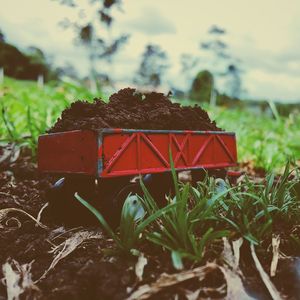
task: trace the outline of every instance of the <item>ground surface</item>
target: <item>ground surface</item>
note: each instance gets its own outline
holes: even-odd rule
[[[167,253],[145,244],[142,248],[148,261],[144,269],[141,282],[138,278],[136,269],[137,257],[121,257],[110,254],[114,243],[97,227],[80,227],[74,228],[64,227],[42,217],[41,222],[48,227],[43,229],[22,212],[10,211],[7,215],[3,214],[4,208],[13,208],[22,209],[36,218],[44,203],[45,191],[48,187],[50,178],[44,178],[38,177],[35,166],[31,161],[30,154],[25,151],[17,152],[11,147],[1,148],[0,197],[0,204],[2,216],[0,212],[0,265],[4,266],[0,272],[0,279],[8,269],[4,267],[9,264],[20,277],[16,282],[24,286],[23,298],[33,299],[125,299],[145,284],[154,284],[150,292],[132,299],[173,299],[178,295],[179,299],[218,298],[223,299],[230,290],[234,291],[235,279],[229,284],[230,278],[225,280],[222,270],[217,267],[221,252],[222,246],[208,251],[207,260],[212,265],[206,266],[205,278],[199,282],[199,276],[183,273],[192,270],[198,270],[199,266],[205,266],[205,261],[200,264],[186,264],[186,271],[179,272],[175,270]],[[281,261],[274,281],[277,288],[290,299],[299,299],[299,276],[297,272],[300,263],[298,259]],[[270,296],[255,269],[248,250],[245,248],[241,253],[241,269],[246,277],[244,281],[244,286],[249,294],[260,299],[270,299]],[[0,286],[0,299],[6,299],[8,290],[3,280]],[[165,277],[161,284],[160,277],[162,273],[172,274],[177,272],[176,278]],[[237,290],[232,295],[236,297],[246,297],[243,290]],[[265,263],[265,268],[269,267],[269,258],[260,257]],[[30,281],[26,275],[26,269],[29,273]],[[57,251],[50,253],[55,247]]]
[[[15,260],[22,266],[32,263],[30,270],[33,282],[26,288],[23,297],[43,299],[124,299],[129,297],[131,291],[140,284],[135,273],[136,257],[122,257],[107,255],[113,244],[102,232],[99,227],[81,227],[73,228],[65,227],[47,220],[41,219],[47,228],[36,227],[36,223],[19,211],[10,211],[6,216],[2,215],[0,231],[0,265],[4,265],[8,261],[16,271],[18,268],[11,259]],[[31,157],[24,152],[16,153],[12,151],[5,161],[2,161],[0,177],[0,204],[1,210],[8,208],[21,209],[36,217],[44,204],[45,191],[49,186],[49,179],[38,177],[35,165],[31,163]],[[143,278],[143,283],[152,282],[156,280],[162,272],[174,273],[168,254],[159,252],[155,254],[155,248],[145,269],[145,274]],[[56,245],[63,245],[68,238],[73,238],[74,234],[78,236],[79,245],[57,264],[44,278],[40,279],[53,262],[54,254],[49,252]],[[2,283],[0,287],[0,299],[7,299],[7,287]],[[162,299],[168,299],[174,293],[167,288],[161,295]],[[220,284],[219,273],[217,277],[212,280],[212,287]],[[2,155],[11,151],[12,147],[7,149],[1,148]],[[189,287],[198,283],[190,280],[185,286]],[[183,294],[184,289],[179,285],[177,292]],[[4,270],[0,270],[0,278],[4,277]],[[87,231],[90,238],[85,237]],[[32,283],[37,280],[36,284]]]

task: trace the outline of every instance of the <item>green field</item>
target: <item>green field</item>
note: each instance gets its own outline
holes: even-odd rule
[[[35,149],[37,138],[39,134],[43,132],[52,125],[59,116],[62,110],[66,107],[73,101],[80,99],[91,100],[96,97],[101,97],[102,95],[94,95],[84,88],[72,83],[65,83],[51,82],[47,84],[42,88],[37,87],[36,82],[20,81],[8,78],[5,78],[4,83],[0,85],[0,97],[2,112],[0,130],[1,141],[14,141],[27,144]],[[219,127],[229,131],[237,132],[239,161],[252,161],[257,166],[270,170],[276,168],[282,168],[288,158],[300,160],[300,115],[292,114],[288,117],[282,117],[276,114],[276,107],[274,113],[275,117],[238,109],[228,109],[224,107],[218,107],[214,108],[206,107],[212,119],[215,119]],[[189,100],[184,100],[184,105],[190,104]]]

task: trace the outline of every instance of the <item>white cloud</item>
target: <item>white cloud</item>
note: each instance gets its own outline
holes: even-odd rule
[[[144,8],[143,13],[137,17],[126,21],[124,24],[126,26],[132,31],[137,31],[150,36],[165,34],[175,34],[176,30],[175,26],[168,18],[161,14],[158,8],[153,7],[149,6]]]
[[[273,100],[277,100],[282,101],[282,99],[290,99],[290,102],[293,102],[294,95],[299,95],[300,77],[290,77],[289,75],[282,73],[268,73],[261,70],[253,70],[255,71],[250,71],[246,74],[245,79],[248,83],[249,95],[254,94],[258,95],[262,99]]]

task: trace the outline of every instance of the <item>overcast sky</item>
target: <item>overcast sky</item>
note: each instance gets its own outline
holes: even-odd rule
[[[300,0],[155,0],[123,0],[122,11],[113,12],[116,20],[113,26],[112,35],[122,33],[130,33],[130,41],[117,56],[112,73],[125,83],[137,68],[140,61],[140,57],[147,43],[159,44],[167,52],[172,66],[168,72],[168,82],[174,86],[183,87],[185,82],[180,70],[180,55],[185,52],[201,58],[199,69],[206,68],[206,56],[199,48],[199,43],[207,38],[207,30],[214,24],[226,29],[227,33],[225,39],[233,56],[239,58],[244,71],[243,82],[249,98],[269,99],[291,101],[300,101]],[[69,61],[83,74],[87,71],[87,62],[84,50],[72,44],[73,35],[72,31],[63,31],[57,24],[65,17],[74,18],[75,10],[59,5],[56,1],[46,0],[0,0],[0,27],[6,35],[8,40],[24,48],[33,45],[39,47],[49,55],[53,56],[56,64],[62,64]]]

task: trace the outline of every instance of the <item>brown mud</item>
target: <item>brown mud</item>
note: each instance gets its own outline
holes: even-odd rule
[[[216,126],[215,122],[210,120],[207,112],[198,106],[190,107],[191,106],[184,107],[177,103],[172,103],[168,97],[161,93],[152,92],[150,93],[138,93],[135,89],[127,88],[119,91],[111,96],[108,104],[100,99],[95,99],[93,103],[79,101],[72,103],[70,107],[64,110],[54,126],[48,131],[49,133],[81,129],[119,128],[135,129],[180,130],[212,130],[220,131],[221,129]]]
[[[21,295],[21,299],[126,299],[139,285],[154,282],[163,272],[172,273],[176,271],[172,266],[169,254],[158,249],[151,247],[151,253],[147,253],[149,249],[148,245],[141,246],[148,260],[144,272],[142,284],[138,281],[134,269],[138,257],[121,257],[117,255],[111,255],[113,248],[113,242],[97,227],[93,226],[72,228],[53,222],[53,220],[42,217],[41,222],[48,228],[41,228],[32,220],[22,213],[17,211],[10,211],[7,216],[0,215],[0,300],[7,299],[7,288],[4,281],[3,265],[7,262],[11,264],[13,259],[21,265],[32,263],[31,274],[33,282],[39,279],[50,266],[54,256],[50,251],[56,246],[68,239],[75,233],[83,230],[97,233],[100,237],[87,240],[80,245],[71,253],[59,262],[45,277],[26,289]],[[9,208],[20,209],[30,214],[36,218],[42,207],[46,204],[45,193],[54,178],[38,177],[36,167],[32,160],[30,152],[18,149],[12,145],[0,148],[1,159],[0,166],[0,212]],[[185,299],[185,290],[199,288],[199,280],[188,280],[172,289],[167,288],[150,299],[170,299],[175,294],[181,295],[179,299]],[[209,289],[201,294],[207,297],[215,294],[214,289],[222,284],[222,275],[218,273],[216,277],[203,283]]]
[[[38,280],[49,267],[55,256],[49,251],[70,237],[75,233],[84,230],[97,233],[101,237],[88,239],[80,245],[71,253],[61,260],[45,277],[29,288],[22,294],[21,299],[126,299],[131,293],[142,285],[156,282],[162,273],[172,274],[178,272],[173,267],[168,253],[147,244],[140,246],[148,260],[144,273],[142,282],[138,281],[135,273],[136,257],[120,257],[112,254],[113,242],[97,227],[72,228],[63,226],[43,217],[41,221],[47,228],[37,227],[36,223],[21,213],[11,211],[6,218],[0,220],[0,266],[15,259],[20,265],[32,263],[31,274],[33,281]],[[45,202],[45,191],[49,186],[51,179],[47,178],[38,178],[35,164],[31,162],[31,157],[28,151],[19,151],[10,146],[6,148],[0,148],[3,159],[5,153],[9,154],[0,162],[0,209],[11,208],[21,209],[36,217]],[[198,291],[201,299],[206,298],[223,299],[226,295],[226,287],[224,277],[220,271],[212,271],[202,282],[195,278],[178,283],[155,294],[148,299],[174,299],[178,294],[178,299],[191,299],[186,296]],[[298,299],[299,291],[298,285],[300,264],[297,258],[293,260],[284,259],[280,261],[277,274],[273,281],[280,292],[284,295],[288,295],[287,299]],[[271,299],[253,265],[248,249],[242,249],[241,256],[241,268],[245,276],[244,284],[248,293],[256,299]],[[208,251],[204,261],[214,261],[219,263],[222,245]],[[0,281],[0,300],[7,299],[7,289],[4,281]],[[260,255],[266,271],[269,267],[271,257]],[[197,267],[197,264],[186,265],[187,269]],[[0,267],[0,280],[5,275]]]

